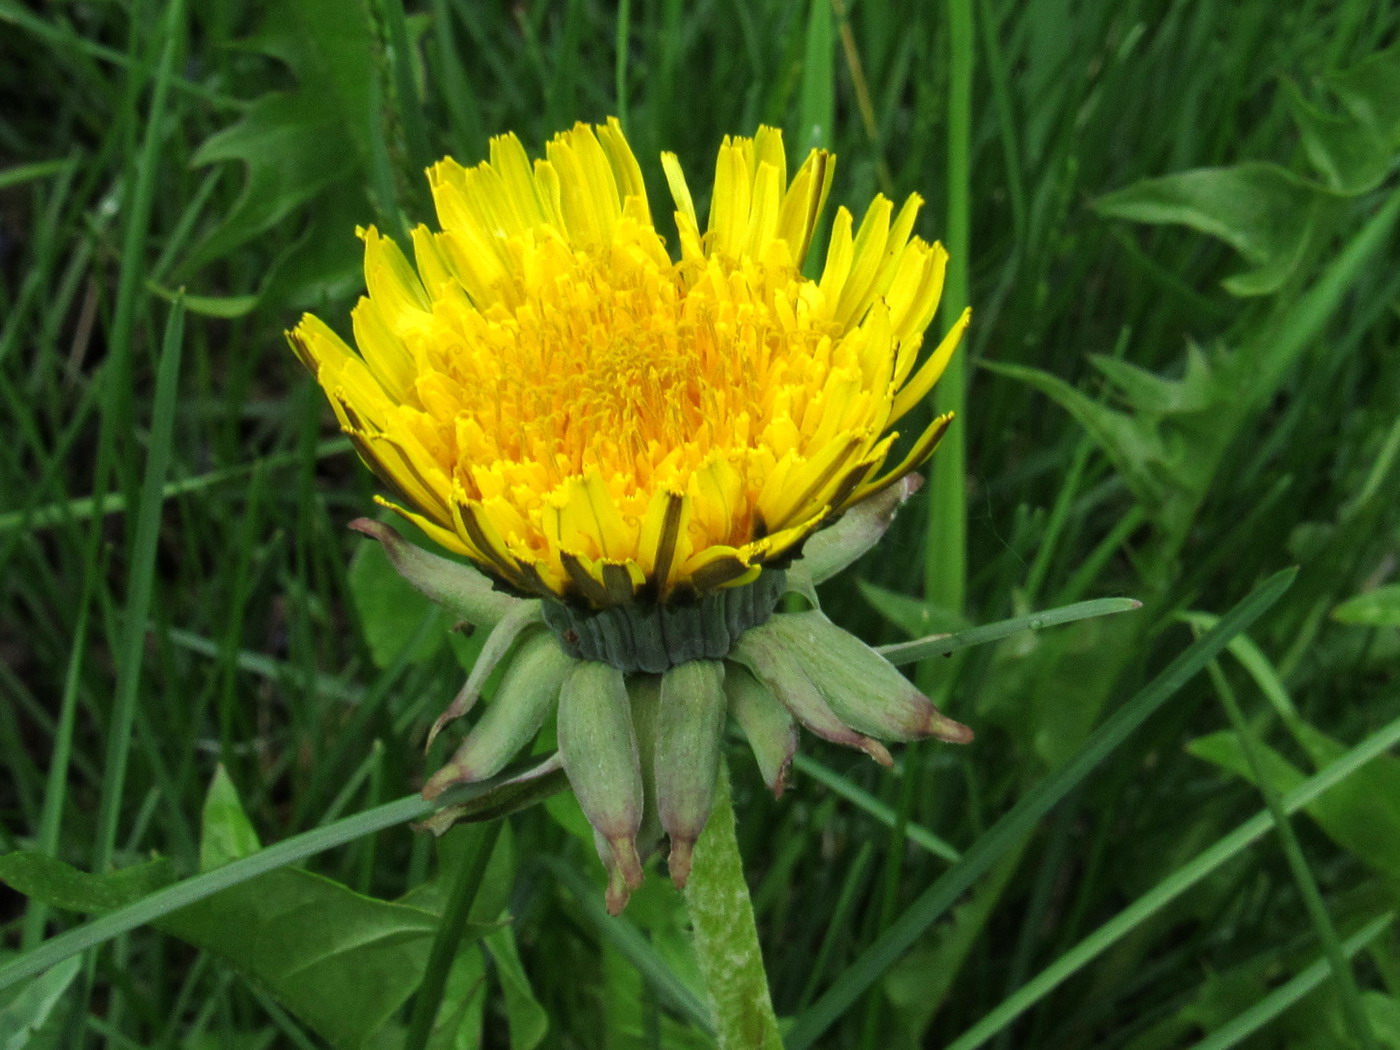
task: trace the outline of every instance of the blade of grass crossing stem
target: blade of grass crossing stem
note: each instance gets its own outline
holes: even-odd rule
[[[944,330],[955,324],[969,304],[968,255],[970,249],[971,101],[974,42],[972,0],[948,0],[949,84],[947,119],[947,214],[945,234],[949,257],[939,323]],[[929,524],[925,552],[925,598],[943,609],[961,613],[965,604],[966,572],[966,419],[959,419],[949,428],[932,463]],[[967,343],[951,360],[934,390],[935,411],[964,415],[967,378]]]
[[[98,838],[92,869],[100,873],[109,867],[116,842],[144,652],[144,643],[154,582],[156,549],[161,519],[163,485],[170,461],[183,340],[184,303],[177,299],[168,316],[158,370],[145,474],[138,506],[133,543],[127,571],[127,600],[121,627],[116,685],[111,718],[107,726],[108,747],[98,814]]]
[[[1106,598],[1081,602],[1046,611],[987,624],[956,633],[931,636],[876,648],[890,663],[897,665],[911,663],[935,656],[946,655],[964,648],[997,640],[1024,630],[1038,630],[1089,618],[1131,611],[1141,608],[1141,602],[1127,598]]]
[[[1356,981],[1325,903],[1275,787],[1269,779],[1259,755],[1257,742],[1232,688],[1217,661],[1212,661],[1207,670],[1236,733],[1255,782],[1273,821],[1287,862],[1332,972],[1345,1020],[1353,1035],[1364,1050],[1378,1050],[1376,1037],[1366,1013]]]
[[[38,974],[64,959],[94,947],[174,911],[236,885],[365,836],[410,821],[422,819],[439,807],[414,794],[295,836],[209,872],[186,879],[49,940],[0,967],[0,991]],[[440,801],[449,805],[463,800],[444,795]]]
[[[1326,958],[1320,958],[1286,983],[1218,1029],[1205,1039],[1193,1046],[1190,1050],[1227,1050],[1252,1035],[1321,984],[1329,976],[1330,964]],[[1377,939],[1395,920],[1395,913],[1386,913],[1367,924],[1342,944],[1345,954],[1349,959]]]
[[[1222,618],[1215,628],[1195,642],[1094,732],[1075,757],[1026,795],[964,853],[963,858],[926,890],[832,985],[817,1003],[797,1019],[786,1039],[787,1050],[806,1050],[938,920],[982,876],[1154,712],[1276,602],[1292,583],[1298,570],[1289,568],[1269,578]]]
[[[501,830],[503,821],[497,820],[472,829],[475,837],[469,856],[464,858],[442,916],[430,950],[424,974],[414,1002],[409,1029],[404,1042],[404,1050],[424,1050],[431,1036],[441,1003],[449,971],[465,932],[467,920]]]
[[[946,1050],[973,1050],[985,1043],[1075,973],[1180,896],[1218,870],[1269,832],[1274,825],[1272,815],[1263,810],[1157,883],[1120,912],[1059,957],[955,1041]],[[1288,815],[1299,811],[1400,741],[1400,718],[1377,731],[1284,796],[1281,804]]]

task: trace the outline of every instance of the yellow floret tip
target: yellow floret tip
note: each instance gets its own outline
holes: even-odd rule
[[[679,258],[673,259],[654,223],[641,170],[616,119],[559,133],[533,163],[514,134],[492,139],[489,159],[469,169],[445,158],[428,171],[441,230],[413,230],[412,259],[373,227],[364,230],[366,294],[351,313],[355,350],[315,316],[307,315],[288,336],[300,360],[313,371],[360,456],[393,492],[385,504],[516,590],[598,608],[639,600],[667,601],[752,581],[766,565],[786,563],[812,533],[920,464],[934,449],[950,418],[936,418],[895,466],[888,465],[897,421],[926,397],[961,339],[967,315],[919,362],[923,336],[941,297],[947,252],[912,235],[919,197],[898,208],[877,196],[857,225],[847,209],[838,209],[818,280],[801,271],[830,188],[835,157],[814,149],[790,180],[780,131],[724,139],[719,151],[705,230],[675,155],[660,158],[675,207]]]

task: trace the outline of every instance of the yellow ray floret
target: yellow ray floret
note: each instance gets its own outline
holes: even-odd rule
[[[800,273],[829,190],[835,158],[814,149],[790,181],[781,134],[769,128],[722,143],[704,231],[677,158],[665,153],[661,163],[674,200],[680,258],[673,261],[654,225],[640,168],[616,120],[562,132],[533,163],[514,134],[492,140],[489,160],[469,169],[445,158],[428,172],[441,230],[414,229],[412,263],[391,239],[364,229],[366,294],[351,313],[356,350],[310,314],[288,335],[300,359],[314,372],[357,451],[399,500],[389,504],[445,547],[465,555],[514,588],[600,608],[640,599],[663,601],[752,580],[764,567],[792,557],[809,535],[929,456],[950,420],[935,419],[895,466],[887,466],[897,420],[924,399],[942,372],[968,323],[966,314],[919,365],[920,347],[941,295],[947,255],[911,233],[920,201],[913,196],[899,209],[877,196],[856,228],[851,212],[839,208],[819,280]]]

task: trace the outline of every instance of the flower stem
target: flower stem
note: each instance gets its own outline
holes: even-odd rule
[[[782,1045],[768,987],[750,896],[737,843],[727,769],[722,764],[717,783],[713,808],[706,827],[695,846],[692,869],[685,895],[693,927],[695,950],[714,1005],[719,1050],[781,1050]]]
[[[450,967],[460,947],[470,913],[504,822],[496,819],[473,830],[476,837],[457,874],[432,945],[424,975],[415,1000],[404,1046],[405,1050],[422,1050],[428,1043],[442,1000]]]

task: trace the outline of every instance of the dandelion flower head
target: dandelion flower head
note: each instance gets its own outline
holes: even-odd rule
[[[859,221],[839,207],[818,276],[802,275],[834,173],[834,156],[814,149],[790,179],[781,133],[771,128],[722,141],[704,229],[676,156],[661,155],[678,231],[675,259],[658,231],[638,163],[617,121],[560,132],[533,163],[514,134],[492,140],[489,160],[469,168],[445,158],[428,171],[440,228],[412,230],[412,264],[391,237],[364,229],[366,295],[352,312],[355,351],[318,318],[306,315],[289,336],[300,359],[313,371],[362,458],[393,491],[392,507],[443,547],[465,556],[516,592],[597,610],[639,601],[674,602],[754,581],[764,568],[789,562],[814,532],[908,473],[932,452],[950,417],[934,419],[895,460],[896,424],[929,393],[963,334],[965,314],[927,355],[920,350],[941,294],[947,253],[911,233],[921,201],[913,195],[900,208],[878,195]]]

